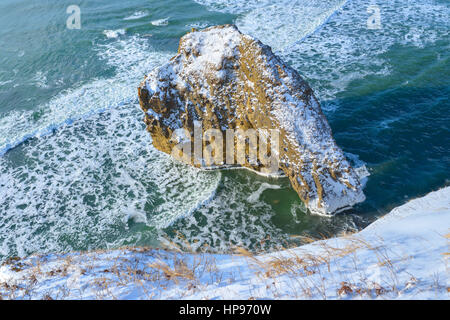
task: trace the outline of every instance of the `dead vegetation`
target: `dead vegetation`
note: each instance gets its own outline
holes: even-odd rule
[[[315,298],[330,299],[372,299],[397,297],[409,290],[413,290],[420,282],[416,277],[397,267],[399,263],[408,262],[411,258],[388,249],[383,240],[369,242],[352,235],[347,235],[339,246],[332,241],[318,241],[314,243],[314,254],[301,248],[286,249],[278,252],[258,255],[240,247],[234,247],[234,253],[231,257],[233,268],[225,268],[216,261],[216,256],[206,253],[185,253],[188,243],[182,248],[175,243],[170,244],[171,250],[159,250],[137,247],[107,251],[103,250],[62,255],[34,256],[26,259],[10,258],[1,265],[19,276],[13,281],[0,281],[0,299],[36,299],[39,291],[40,299],[116,299],[119,291],[121,298],[129,296],[144,299],[170,298],[169,292],[175,292],[178,298],[201,294],[205,289],[227,287],[246,278],[253,279],[249,288],[249,297],[255,299],[267,297],[301,299]],[[377,258],[370,266],[361,261],[361,252],[371,251],[371,257]],[[440,284],[442,280],[437,278],[429,286],[435,290],[443,290],[449,292],[449,288]],[[202,298],[210,298],[205,294]]]

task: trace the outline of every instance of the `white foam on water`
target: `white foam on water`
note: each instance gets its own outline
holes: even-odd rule
[[[117,38],[121,35],[125,35],[126,33],[125,29],[119,29],[115,30],[104,30],[103,33],[106,37],[110,39]]]
[[[307,0],[243,1],[221,0],[216,1],[206,0],[195,0],[199,3],[208,7],[209,9],[229,13],[240,14],[235,23],[242,32],[252,35],[271,47],[276,51],[281,50],[291,44],[304,38],[315,31],[327,21],[327,19],[343,6],[348,0]]]
[[[246,1],[232,0],[193,0],[196,2],[206,7],[211,10],[215,11],[235,14],[239,14],[245,12],[247,12],[253,9],[257,9],[271,4],[275,1],[269,0],[250,0]]]
[[[358,0],[350,0],[328,20],[324,26],[303,40],[285,48],[280,54],[283,59],[291,63],[310,83],[321,100],[334,100],[339,93],[344,92],[353,81],[369,76],[386,76],[394,71],[396,66],[391,64],[385,54],[395,46],[401,45],[422,48],[433,44],[439,40],[449,39],[450,33],[450,3],[444,1],[426,0],[422,1],[398,0],[380,0],[373,2]],[[366,11],[368,7],[375,4],[379,7],[381,19],[381,29],[370,30],[367,26],[367,21],[371,14]],[[339,106],[328,105],[333,108]]]
[[[38,71],[35,75],[32,80],[35,85],[40,88],[49,88],[50,86],[48,85],[47,74],[46,72]]]
[[[0,81],[0,86],[2,86],[13,82],[13,80],[8,80],[4,81]]]
[[[313,33],[327,21],[327,19],[343,6],[347,0],[334,0],[330,1],[316,0],[285,0],[283,1],[276,1],[270,5],[254,9],[249,12],[244,14],[237,19],[236,24],[241,31],[257,38],[267,45],[271,46],[274,51],[282,50],[291,44],[304,38]]]
[[[166,18],[160,19],[152,21],[151,22],[152,25],[157,26],[167,26],[169,23],[169,19],[168,17]]]
[[[294,223],[299,224],[302,222],[297,213],[300,211],[300,212],[304,212],[308,209],[306,209],[304,204],[302,203],[296,203],[291,206],[290,212],[292,216]]]
[[[361,160],[360,160],[358,155],[347,152],[344,153],[346,157],[350,162],[359,178],[360,181],[363,187],[364,188],[367,183],[370,173],[366,166],[368,164],[367,163]]]
[[[273,185],[256,179],[241,169],[236,175],[230,176],[225,175],[222,179],[221,185],[212,199],[197,209],[195,213],[175,222],[169,229],[181,233],[183,237],[170,239],[184,248],[186,239],[190,245],[189,249],[194,251],[201,250],[207,250],[211,252],[230,252],[237,246],[257,251],[262,246],[266,249],[278,249],[288,241],[289,237],[271,221],[275,214],[272,207],[267,202],[249,200],[246,195],[258,193],[265,188],[280,189],[281,185]]]
[[[200,4],[205,6],[210,10],[237,14],[236,23],[239,29],[256,37],[273,48],[276,53],[289,62],[309,81],[320,100],[333,100],[341,92],[345,91],[352,82],[370,75],[385,76],[391,73],[394,68],[383,55],[394,45],[414,46],[418,48],[423,48],[439,40],[448,39],[450,35],[450,2],[433,0],[416,1],[410,0],[379,0],[375,1],[359,0],[304,0],[300,1],[276,0],[252,0],[248,1],[226,0],[194,0]],[[371,15],[367,10],[369,6],[379,6],[381,18],[381,30],[370,30],[367,26],[367,21]],[[324,109],[334,110],[340,106],[325,104]]]
[[[177,237],[171,236],[169,240],[180,247],[195,251],[206,251],[219,253],[232,252],[238,246],[254,252],[261,250],[278,250],[299,242],[277,226],[273,206],[262,198],[263,190],[274,190],[291,188],[288,179],[278,179],[267,182],[260,178],[257,179],[244,170],[237,170],[236,174],[230,175],[224,174],[220,186],[216,191],[215,197],[197,209],[193,214],[178,220],[167,229],[167,233],[175,232],[182,236]],[[297,229],[301,235],[319,236],[317,234],[337,234],[344,231],[358,230],[356,223],[363,224],[364,219],[354,215],[344,215],[336,217],[320,217],[306,213],[306,209],[303,203],[296,201],[287,209],[292,230]]]
[[[265,190],[272,189],[278,189],[282,188],[278,185],[274,185],[266,183],[262,183],[259,188],[259,189],[252,193],[247,199],[249,202],[254,203],[258,201],[261,195]]]
[[[137,20],[145,17],[149,15],[149,13],[145,11],[136,11],[131,15],[122,19],[127,21],[130,20]]]
[[[149,135],[142,120],[142,113],[137,104],[137,85],[149,71],[168,60],[173,53],[155,52],[144,39],[135,36],[98,46],[98,54],[105,63],[115,68],[116,75],[108,79],[97,79],[91,82],[61,93],[35,111],[13,111],[0,118],[0,149],[3,155],[0,159],[0,258],[17,254],[22,256],[35,252],[42,252],[80,250],[140,243],[156,242],[156,231],[191,213],[213,196],[220,180],[220,172],[206,172],[173,163],[169,157],[153,149]],[[144,231],[131,230],[136,225],[142,224]],[[17,145],[21,146],[5,154],[7,150]]]
[[[105,63],[116,68],[116,75],[108,79],[97,79],[62,92],[53,98],[47,103],[31,111],[12,111],[2,115],[0,119],[0,156],[12,148],[32,137],[45,135],[65,124],[69,124],[78,119],[127,103],[137,100],[136,86],[143,78],[145,74],[157,66],[162,64],[171,57],[171,53],[153,51],[145,39],[134,36],[129,38],[117,40],[111,43],[98,47],[98,53]]]
[[[204,29],[212,25],[208,22],[194,22],[196,23],[192,23],[185,26],[189,28],[194,28],[198,30]]]
[[[169,156],[155,150],[151,145],[151,139],[142,121],[142,113],[138,105],[128,104],[74,123],[44,137],[32,139],[0,158],[0,214],[0,258],[16,254],[24,256],[34,252],[44,253],[112,247],[139,243],[147,238],[156,243],[158,230],[166,227],[200,207],[214,196],[222,175],[218,172],[207,172],[173,162]],[[132,226],[142,224],[137,230]]]

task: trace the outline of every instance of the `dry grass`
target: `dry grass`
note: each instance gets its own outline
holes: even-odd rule
[[[302,248],[290,249],[263,257],[254,255],[246,249],[240,248],[235,249],[237,254],[246,258],[250,267],[255,270],[263,280],[272,279],[267,283],[275,285],[271,280],[280,280],[280,276],[284,276],[286,282],[290,283],[292,297],[299,298],[310,298],[319,296],[325,299],[329,298],[329,288],[335,287],[337,297],[344,298],[367,298],[374,299],[391,293],[391,297],[400,295],[406,290],[413,288],[418,284],[418,279],[405,271],[401,271],[396,268],[397,263],[404,262],[412,257],[397,254],[387,249],[385,241],[381,238],[371,243],[350,233],[342,237],[346,239],[345,246],[334,247],[331,242],[319,241],[314,244],[321,250],[314,254],[300,250]],[[368,280],[374,270],[367,270],[366,266],[359,261],[359,253],[369,250],[377,260],[376,267],[382,273],[377,282]],[[344,257],[353,262],[353,269],[346,273],[354,275],[353,279],[342,281],[345,277],[345,267],[339,264]],[[401,280],[400,274],[410,276],[406,282]],[[435,281],[434,288],[438,288],[440,281]]]
[[[0,295],[5,299],[30,299],[36,297],[34,289],[39,286],[44,286],[48,283],[57,282],[40,298],[45,299],[64,299],[68,297],[82,299],[87,296],[102,300],[107,299],[115,299],[114,290],[118,288],[130,288],[130,292],[139,289],[141,299],[159,299],[165,290],[174,286],[183,285],[186,289],[186,294],[199,290],[206,284],[217,284],[222,282],[223,275],[217,267],[216,262],[213,256],[204,254],[188,254],[141,247],[127,248],[129,247],[110,251],[100,250],[82,253],[74,253],[70,255],[40,256],[34,256],[27,259],[13,258],[8,259],[2,266],[8,266],[11,271],[17,272],[20,277],[19,281],[9,282],[0,282]],[[88,278],[88,284],[81,288],[77,288],[76,276],[82,276]]]
[[[225,272],[218,266],[214,256],[206,253],[185,253],[188,243],[182,248],[174,243],[166,242],[170,250],[158,250],[142,247],[129,247],[111,251],[101,250],[84,253],[73,253],[69,255],[34,257],[23,260],[19,258],[10,258],[3,265],[21,276],[20,281],[12,283],[0,282],[0,299],[25,299],[36,298],[36,289],[48,286],[48,290],[42,294],[41,299],[57,299],[94,297],[98,299],[116,299],[115,294],[119,288],[123,296],[125,291],[139,292],[139,297],[145,299],[157,299],[166,298],[168,290],[178,288],[177,297],[190,296],[195,293],[200,293],[209,286],[217,288],[229,285],[250,276],[240,273],[241,267]],[[287,249],[279,252],[262,255],[257,255],[241,247],[235,247],[232,260],[237,259],[238,266],[245,262],[254,275],[255,282],[249,288],[251,298],[277,297],[302,299],[307,298],[365,298],[394,297],[417,286],[419,281],[410,273],[405,281],[405,271],[397,270],[398,263],[406,261],[412,257],[397,254],[388,249],[383,239],[369,243],[356,236],[347,234],[340,246],[333,246],[333,241],[316,241],[314,254],[301,248]],[[374,267],[382,271],[382,276],[377,281],[369,280],[375,271],[367,269],[367,265],[360,261],[360,253],[368,251],[377,258]],[[440,284],[441,279],[436,278],[431,286],[435,290],[450,290]],[[88,279],[82,286],[78,285],[77,280],[81,276]]]

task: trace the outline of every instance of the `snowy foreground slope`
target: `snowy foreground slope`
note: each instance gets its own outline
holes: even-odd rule
[[[237,255],[184,254],[152,249],[138,248],[59,255],[35,256],[24,259],[11,259],[0,267],[0,298],[7,299],[170,299],[449,299],[448,262],[450,229],[450,186],[400,206],[359,233],[349,236],[315,242],[301,247],[260,256],[254,256],[242,249],[236,249]]]

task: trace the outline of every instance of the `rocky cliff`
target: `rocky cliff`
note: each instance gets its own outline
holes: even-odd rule
[[[331,130],[311,89],[298,73],[275,56],[269,47],[249,36],[241,33],[234,25],[214,26],[201,31],[193,31],[181,38],[178,53],[170,62],[152,71],[140,85],[138,91],[141,106],[145,113],[145,122],[152,137],[153,145],[158,149],[194,166],[208,168],[238,165],[264,173],[272,174],[278,170],[283,171],[302,200],[312,213],[331,214],[347,208],[365,199],[360,182],[355,172],[333,139]]]

